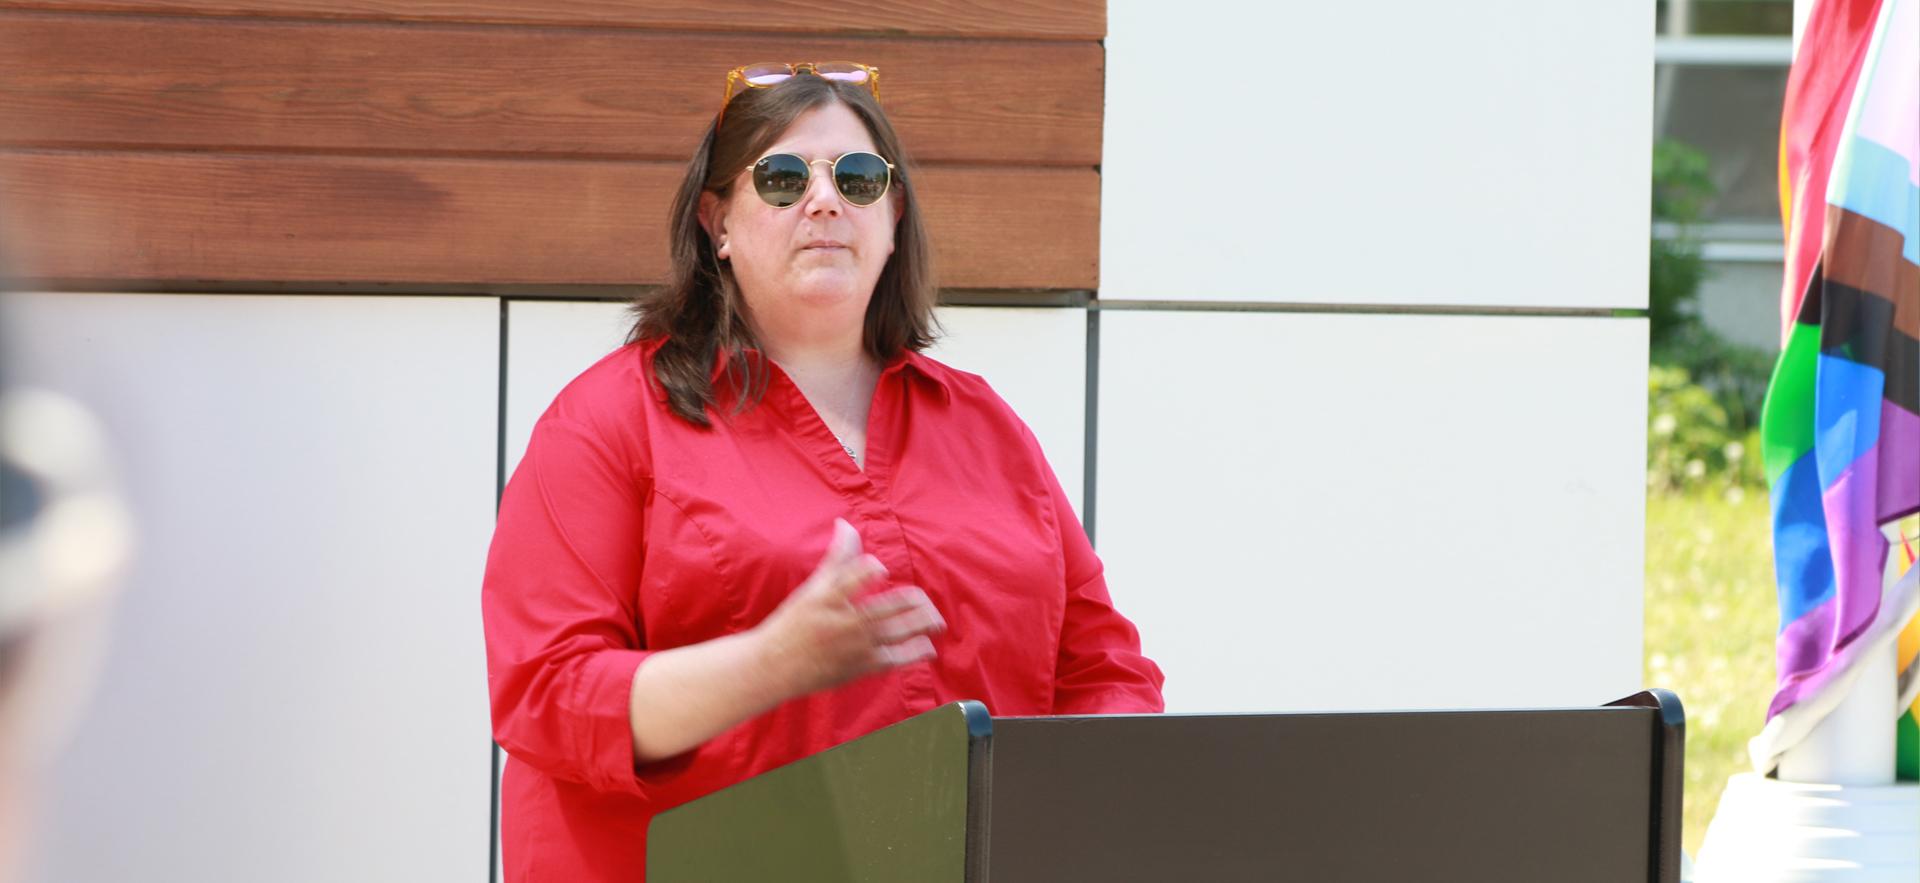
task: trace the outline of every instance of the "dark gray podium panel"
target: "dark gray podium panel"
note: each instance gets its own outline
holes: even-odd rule
[[[987,862],[992,881],[1092,880],[1533,881],[1648,881],[1653,712],[1643,707],[1554,711],[1097,718],[994,719]]]

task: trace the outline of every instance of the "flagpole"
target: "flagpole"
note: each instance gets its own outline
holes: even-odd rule
[[[1837,703],[1803,739],[1780,755],[1777,774],[1779,780],[1787,782],[1871,786],[1894,783],[1896,703],[1896,647],[1889,641],[1856,661],[1857,677]]]

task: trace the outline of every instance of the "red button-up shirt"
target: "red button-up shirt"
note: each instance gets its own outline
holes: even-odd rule
[[[864,471],[853,462],[792,381],[774,365],[763,401],[736,415],[723,377],[712,429],[696,427],[672,414],[646,366],[656,345],[643,342],[614,351],[567,386],[536,424],[526,454],[504,491],[482,591],[494,735],[509,755],[502,795],[502,844],[507,880],[642,880],[648,823],[655,813],[948,702],[977,698],[997,716],[1161,711],[1162,673],[1140,650],[1137,630],[1112,607],[1100,564],[1031,432],[982,379],[910,352],[885,365],[872,401]],[[934,641],[938,657],[789,701],[674,759],[635,766],[628,713],[631,678],[650,653],[743,631],[759,623],[809,574],[825,551],[834,518],[848,519],[897,583],[922,587],[949,625]]]

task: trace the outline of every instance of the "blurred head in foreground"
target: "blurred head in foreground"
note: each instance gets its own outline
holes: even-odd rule
[[[36,782],[90,692],[104,647],[105,609],[129,552],[131,525],[111,477],[102,432],[90,413],[69,398],[9,383],[5,349],[0,349],[0,881],[17,878],[32,834]],[[6,339],[7,296],[0,292],[0,348]]]

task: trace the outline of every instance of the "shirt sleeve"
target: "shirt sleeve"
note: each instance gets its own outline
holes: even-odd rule
[[[483,583],[482,598],[494,738],[513,758],[553,777],[609,791],[643,793],[635,768],[628,708],[633,675],[646,656],[637,610],[647,481],[610,440],[550,413],[536,426],[525,455],[503,493]]]
[[[1041,462],[1062,539],[1066,581],[1066,599],[1056,664],[1054,714],[1140,713],[1165,711],[1162,690],[1164,676],[1157,664],[1142,654],[1138,629],[1114,607],[1104,577],[1104,568],[1045,458]],[[1029,443],[1040,450],[1029,433]]]

